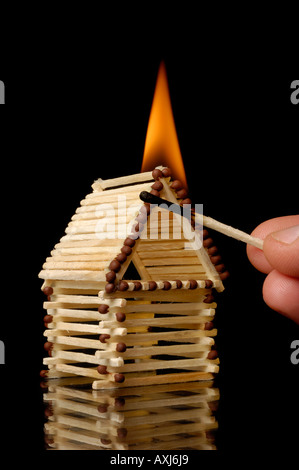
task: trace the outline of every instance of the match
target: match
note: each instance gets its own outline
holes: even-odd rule
[[[263,250],[263,240],[252,236],[242,231],[222,223],[212,218],[192,211],[195,221],[205,226],[235,239],[251,245]],[[177,214],[185,217],[190,216],[190,212],[187,208],[180,205],[161,198],[157,196],[146,191],[142,191],[139,196],[142,201],[148,203],[156,205],[161,205],[171,211]]]

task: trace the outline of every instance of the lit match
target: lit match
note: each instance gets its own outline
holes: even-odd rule
[[[194,216],[196,222],[221,233],[225,235],[233,238],[256,247],[263,251],[263,240],[256,237],[251,236],[244,232],[222,223],[214,219],[192,211],[192,215]],[[148,203],[158,205],[162,205],[170,211],[185,217],[191,213],[188,211],[188,207],[184,207],[154,195],[146,191],[142,191],[139,196],[142,201]]]

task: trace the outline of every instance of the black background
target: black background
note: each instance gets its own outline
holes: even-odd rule
[[[3,441],[36,455],[43,450],[43,408],[39,382],[39,371],[42,367],[43,339],[41,280],[37,277],[45,259],[63,234],[68,222],[95,179],[122,176],[140,171],[148,119],[160,60],[165,59],[175,120],[192,200],[204,204],[204,213],[249,233],[260,223],[269,218],[298,213],[298,172],[295,163],[298,158],[298,126],[299,108],[290,103],[290,83],[297,78],[292,53],[267,36],[253,43],[251,34],[245,37],[223,35],[215,40],[213,31],[204,35],[200,33],[200,25],[194,26],[192,37],[187,38],[176,23],[170,32],[161,34],[161,24],[145,31],[123,29],[119,35],[113,30],[98,33],[105,19],[97,27],[67,35],[61,42],[55,40],[55,31],[40,44],[38,35],[24,43],[20,40],[13,48],[14,53],[3,58],[0,78],[6,84],[6,107],[1,109],[2,215],[2,313],[0,317],[0,338],[6,345],[6,365],[0,367],[1,393],[1,421],[5,429]],[[298,377],[299,367],[290,363],[291,342],[299,338],[298,326],[270,309],[263,303],[261,290],[264,276],[252,267],[247,258],[244,244],[211,232],[230,274],[224,294],[219,295],[217,313],[218,343],[221,365],[218,380],[221,396],[217,445],[222,452],[232,452],[236,449],[255,455],[259,451],[292,450],[298,442]]]

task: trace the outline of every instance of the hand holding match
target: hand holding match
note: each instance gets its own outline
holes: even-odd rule
[[[201,214],[197,214],[196,212],[191,212],[197,222],[203,225],[216,231],[220,232],[225,235],[259,248],[261,250],[263,250],[263,240],[253,237],[248,234],[244,232],[222,223],[216,220]],[[142,191],[139,196],[141,200],[147,203],[159,205],[163,204],[165,208],[169,210],[182,216],[186,216],[190,212],[184,207],[161,198],[150,193],[146,191]]]

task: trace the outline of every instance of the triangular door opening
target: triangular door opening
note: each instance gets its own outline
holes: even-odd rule
[[[131,261],[123,277],[124,280],[141,280],[141,278],[133,262],[134,261]]]

